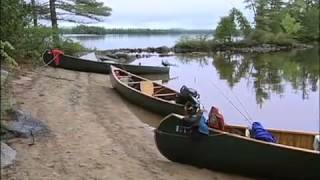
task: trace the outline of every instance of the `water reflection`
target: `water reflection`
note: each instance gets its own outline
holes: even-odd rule
[[[302,99],[308,99],[310,92],[314,92],[318,91],[319,81],[319,61],[318,48],[314,48],[312,49],[295,51],[269,54],[248,55],[215,54],[213,57],[213,64],[217,70],[221,78],[226,80],[231,88],[243,78],[247,79],[247,81],[253,81],[253,88],[255,89],[256,97],[256,101],[259,106],[262,107],[263,103],[271,98],[271,94],[274,93],[281,96],[285,96],[285,84],[290,83],[292,89],[302,92]]]
[[[157,65],[161,66],[162,61],[175,65],[170,68],[170,77],[147,77],[156,80],[164,79],[158,82],[160,82],[178,91],[183,84],[196,89],[201,95],[200,99],[205,109],[209,109],[213,105],[218,106],[224,115],[227,123],[239,125],[248,125],[244,119],[235,108],[231,106],[222,93],[226,95],[243,112],[248,111],[255,122],[259,121],[263,123],[265,127],[283,129],[315,132],[319,132],[319,47],[301,51],[296,51],[268,54],[253,55],[227,54],[218,53],[205,55],[198,53],[194,53],[190,55],[181,55],[166,57],[159,57],[155,56],[136,60],[132,64],[153,65]],[[100,49],[131,48],[154,46],[172,46],[180,36],[131,36],[125,35],[115,36],[111,35],[100,37],[96,36],[85,37],[76,39],[87,47]],[[139,118],[147,118],[143,110],[139,113]],[[238,103],[237,99],[246,107],[244,108]],[[158,119],[153,117],[150,119]]]
[[[202,55],[204,54],[179,55],[171,57],[155,57],[136,60],[132,64],[161,65],[161,61],[167,61],[177,66],[170,67],[170,79],[164,84],[178,91],[183,84],[196,89],[201,95],[200,99],[205,109],[209,109],[213,105],[218,106],[222,111],[228,124],[248,125],[245,119],[226,99],[221,92],[231,100],[242,112],[248,111],[255,121],[261,121],[266,127],[273,128],[317,132],[319,131],[319,61],[318,48],[308,50],[258,55],[225,54],[221,53],[210,54]],[[245,108],[240,105],[241,101],[244,104]]]

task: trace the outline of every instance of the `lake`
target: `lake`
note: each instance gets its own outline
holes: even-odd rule
[[[223,114],[227,124],[244,125],[249,125],[249,122],[258,121],[268,128],[314,132],[319,132],[319,53],[319,46],[311,49],[257,55],[249,54],[238,54],[228,55],[219,53],[204,55],[181,55],[166,57],[154,57],[138,59],[132,64],[161,65],[161,61],[167,61],[175,65],[170,68],[169,77],[162,81],[166,85],[177,90],[183,85],[196,89],[200,94],[200,100],[205,109],[209,110],[212,105],[218,107]],[[171,47],[182,35],[151,35],[147,36],[117,35],[95,36],[79,35],[72,35],[71,38],[82,43],[86,47],[100,50],[122,48],[144,48],[150,46],[156,47],[165,45]]]
[[[155,35],[139,35],[117,34],[99,35],[75,34],[64,35],[64,36],[81,43],[88,48],[100,50],[112,49],[127,48],[138,48],[153,47],[157,47],[165,45],[169,47],[174,46],[177,40],[182,36],[197,36],[197,34],[192,35],[188,34],[177,34]]]

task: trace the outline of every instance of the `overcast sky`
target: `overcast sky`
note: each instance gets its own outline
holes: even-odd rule
[[[251,23],[252,21],[252,14],[249,10],[244,8],[245,5],[242,0],[97,0],[102,1],[108,6],[112,8],[112,15],[106,18],[104,22],[94,23],[93,25],[103,26],[107,28],[159,28],[163,29],[174,28],[199,29],[211,29],[215,28],[220,18],[228,14],[231,8],[235,7],[241,10]],[[63,26],[67,24],[59,22],[59,25]]]

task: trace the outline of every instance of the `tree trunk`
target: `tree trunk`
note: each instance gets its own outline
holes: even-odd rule
[[[34,26],[35,27],[37,27],[37,8],[35,4],[35,0],[31,0],[32,10],[32,15]]]
[[[58,29],[57,16],[56,12],[55,3],[56,0],[50,0],[50,15],[51,21],[53,32],[52,39],[53,37],[53,41],[54,47],[57,43],[58,45],[59,40]]]
[[[56,0],[50,0],[50,14],[52,26],[53,29],[57,29],[58,27],[57,20],[57,16],[56,12],[55,3]]]

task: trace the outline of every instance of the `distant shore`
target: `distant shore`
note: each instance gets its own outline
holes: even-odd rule
[[[151,35],[172,34],[213,34],[214,30],[210,29],[159,29],[139,28],[113,28],[109,29],[102,27],[89,26],[79,25],[81,26],[71,27],[72,28],[63,27],[59,29],[60,33],[65,34],[87,34],[96,35],[117,34],[129,34],[144,35],[153,34]]]
[[[160,55],[164,55],[174,53],[182,53],[205,52],[215,52],[238,53],[267,53],[283,51],[288,51],[294,49],[304,49],[311,48],[314,46],[310,44],[297,44],[287,45],[265,44],[248,45],[230,44],[217,44],[217,45],[210,47],[182,47],[176,46],[172,47],[162,46],[158,47],[136,48],[125,48],[105,50],[98,51],[102,54],[112,54],[121,52],[122,53],[159,53]]]

